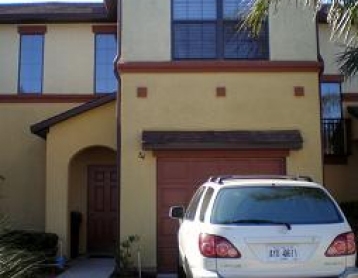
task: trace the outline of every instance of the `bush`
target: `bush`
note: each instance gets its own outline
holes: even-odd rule
[[[34,277],[34,274],[38,266],[43,260],[41,257],[34,253],[27,251],[17,244],[15,244],[16,240],[17,240],[11,232],[10,232],[7,218],[1,215],[0,216],[0,277],[9,278],[17,278]]]
[[[47,258],[56,256],[58,243],[58,237],[56,234],[40,232],[30,231],[14,230],[6,233],[0,236],[0,244],[4,246],[4,245],[14,249],[20,249],[29,252],[35,253],[39,253],[43,255]]]

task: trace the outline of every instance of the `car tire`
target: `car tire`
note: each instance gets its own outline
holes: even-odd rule
[[[177,274],[178,272],[178,278],[186,278],[186,274],[182,265],[178,265],[178,269]]]
[[[183,266],[183,262],[181,258],[180,254],[178,254],[178,258],[177,271],[177,277],[180,278],[185,278],[187,277]]]

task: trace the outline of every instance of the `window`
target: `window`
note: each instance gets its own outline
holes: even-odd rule
[[[207,190],[203,199],[203,201],[200,212],[200,217],[199,217],[201,222],[203,222],[205,217],[206,211],[207,213],[208,206],[210,202],[212,196],[214,192],[214,189],[210,187]]]
[[[334,82],[323,82],[325,83],[321,83],[321,103],[322,115],[323,119],[341,119],[342,117],[341,93],[341,87],[340,83]]]
[[[192,198],[189,204],[185,215],[185,219],[188,220],[194,220],[196,213],[201,197],[205,189],[204,187],[200,187],[196,192]]]
[[[341,92],[341,86],[340,82],[329,82],[321,82],[321,104],[323,141],[323,147],[325,155],[347,155],[349,152],[348,138],[347,127],[343,118]]]
[[[217,196],[213,210],[212,223],[217,224],[247,225],[268,224],[274,222],[278,223],[299,224],[319,224],[340,223],[344,220],[333,202],[324,191],[318,188],[285,186],[277,187],[252,187],[230,188],[222,189]]]
[[[20,47],[19,68],[19,72],[18,93],[34,93],[38,94],[42,93],[43,69],[44,43],[44,34],[20,34]]]
[[[114,68],[113,63],[116,56],[117,50],[117,39],[115,33],[96,33],[95,36],[95,93],[112,93],[117,91],[117,80],[114,73]]]
[[[173,0],[172,21],[173,22],[172,33],[173,59],[268,59],[268,31],[267,24],[264,24],[261,34],[257,37],[252,37],[248,31],[237,31],[238,19],[249,7],[252,0]]]

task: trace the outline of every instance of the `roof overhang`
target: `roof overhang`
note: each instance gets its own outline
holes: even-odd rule
[[[143,131],[142,136],[142,149],[147,150],[229,150],[260,149],[282,149],[297,150],[302,148],[303,140],[301,134],[298,130],[279,130],[277,131],[265,130],[263,131]]]
[[[116,94],[115,93],[106,95],[73,108],[40,122],[32,125],[30,129],[32,133],[37,135],[44,139],[46,139],[48,133],[50,128],[55,125],[66,120],[103,105],[113,101],[116,99]]]
[[[116,6],[117,5],[115,0],[107,0],[102,3],[68,3],[54,2],[34,3],[0,4],[0,24],[26,24],[49,23],[91,22],[116,22],[117,17]]]

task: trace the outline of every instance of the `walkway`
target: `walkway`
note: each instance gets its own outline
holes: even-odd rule
[[[56,277],[58,278],[108,278],[111,274],[113,272],[115,263],[113,258],[80,258],[70,262],[70,267],[63,273]]]

